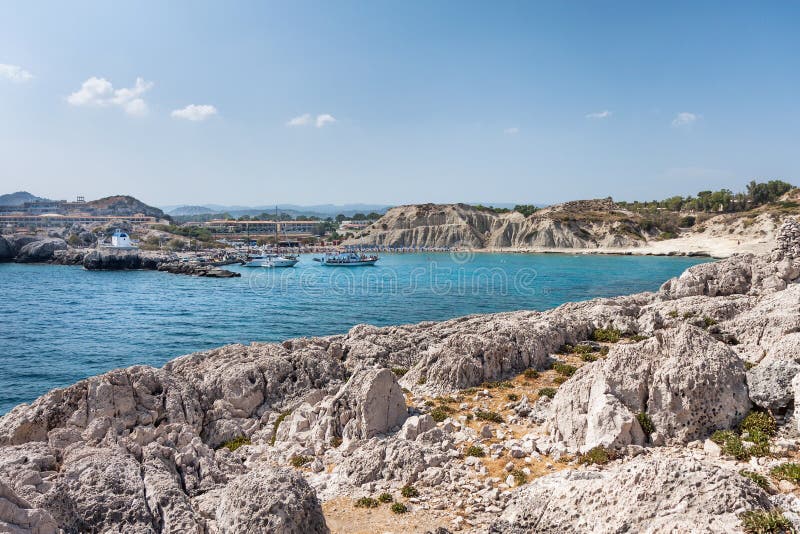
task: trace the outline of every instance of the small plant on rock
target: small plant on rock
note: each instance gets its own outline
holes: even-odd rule
[[[398,367],[393,367],[391,370],[398,378],[403,376],[408,372],[408,368]]]
[[[645,435],[649,436],[655,431],[655,427],[652,420],[646,412],[639,412],[637,415],[637,420]]]
[[[405,504],[398,502],[392,504],[390,508],[393,513],[398,514],[403,514],[407,512],[408,510],[407,506]]]
[[[590,353],[580,354],[581,360],[582,360],[586,362],[593,362],[597,360],[598,358],[599,357],[594,354]]]
[[[226,448],[232,452],[243,446],[252,444],[248,438],[244,436],[239,437],[235,438],[226,442],[222,444],[220,448]]]
[[[766,477],[762,475],[752,471],[746,470],[740,470],[740,475],[753,481],[757,485],[763,489],[767,489],[769,487],[769,483]]]
[[[517,469],[513,469],[510,473],[514,479],[515,485],[520,486],[527,482],[527,476],[523,470]]]
[[[607,346],[602,346],[599,351],[600,355],[605,356],[610,352],[610,348]]]
[[[411,498],[419,496],[419,492],[413,485],[407,484],[401,488],[401,495],[406,498]]]
[[[495,412],[490,411],[479,410],[475,412],[475,417],[480,420],[488,421],[498,423],[503,423],[503,417],[499,414]]]
[[[355,501],[354,506],[358,508],[375,508],[379,505],[378,501],[373,498],[369,497],[362,497]]]
[[[466,451],[466,456],[476,457],[480,458],[485,456],[485,451],[482,446],[476,445],[471,445]]]
[[[558,354],[569,354],[573,353],[575,349],[572,345],[568,344],[566,344],[562,346],[556,351]]]
[[[648,339],[648,336],[643,335],[639,334],[635,334],[629,337],[629,339],[634,342],[644,341],[642,340]]]
[[[742,528],[746,534],[789,534],[795,532],[793,525],[780,511],[752,510],[743,513],[739,516],[742,522]]]
[[[775,419],[769,413],[761,411],[752,411],[743,419],[739,426],[739,430],[743,433],[746,432],[752,436],[754,434],[763,434],[767,436],[774,436],[777,432],[777,424]]]
[[[538,393],[540,397],[547,397],[552,398],[554,397],[556,393],[556,389],[547,387],[539,389]]]
[[[291,411],[285,411],[280,414],[276,420],[273,425],[273,431],[271,440],[270,445],[274,445],[276,440],[277,434],[278,429],[280,425],[291,413]]]
[[[612,328],[606,329],[595,329],[591,336],[594,341],[614,343],[618,342],[621,336],[621,332],[619,330]]]
[[[379,495],[378,500],[382,503],[386,503],[393,502],[393,497],[390,493],[386,493],[386,492]]]
[[[552,367],[555,371],[563,376],[569,377],[573,375],[577,369],[576,367],[571,365],[560,362],[555,362]]]
[[[435,422],[442,422],[449,417],[450,414],[454,411],[451,407],[444,405],[438,406],[432,409],[430,412],[431,417],[433,418]]]
[[[710,317],[706,316],[703,317],[703,322],[705,327],[708,328],[717,324],[716,320]]]
[[[539,377],[540,375],[538,371],[530,368],[525,370],[523,374],[526,379],[535,379]]]
[[[427,378],[424,376],[422,376],[418,379],[417,384],[418,385],[425,385],[427,381]]]
[[[671,310],[671,311],[667,313],[668,317],[673,318],[677,318],[678,316],[678,312],[675,310]]]
[[[590,345],[577,345],[574,350],[575,353],[582,356],[582,355],[586,355],[596,351],[595,348]]]
[[[335,436],[331,439],[330,443],[331,447],[336,448],[338,448],[342,443],[342,438],[337,436]]]
[[[773,468],[770,472],[771,476],[779,480],[786,480],[795,484],[800,483],[800,464],[794,463],[785,463]]]
[[[311,459],[305,456],[299,455],[290,457],[290,465],[296,468],[300,468],[311,461]]]
[[[613,451],[601,446],[596,446],[580,456],[577,461],[581,464],[590,465],[603,465],[613,460],[614,456]]]
[[[507,395],[507,399],[510,401],[514,402],[519,400],[519,395],[518,395],[514,393],[511,393]]]

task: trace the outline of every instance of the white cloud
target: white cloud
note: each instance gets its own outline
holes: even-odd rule
[[[289,120],[286,124],[288,126],[304,126],[310,124],[312,119],[310,114],[307,113],[302,115],[295,117]]]
[[[182,109],[175,110],[170,113],[173,118],[178,118],[193,121],[203,121],[217,114],[217,109],[211,105],[197,105],[191,104]]]
[[[514,135],[519,133],[521,128],[517,127],[509,127],[504,130],[504,133],[510,135]]]
[[[328,114],[321,114],[317,115],[315,124],[317,128],[321,128],[328,124],[332,124],[336,122],[336,119],[332,115]]]
[[[19,83],[31,80],[34,77],[31,73],[19,66],[7,64],[0,64],[0,76],[14,82],[18,82]]]
[[[673,127],[678,127],[687,126],[692,124],[702,117],[700,115],[688,112],[679,112],[676,116],[671,123]]]
[[[612,112],[608,110],[602,110],[604,111],[588,113],[584,116],[588,119],[593,119],[597,120],[604,119],[608,118],[612,116]]]
[[[67,97],[67,101],[70,105],[82,107],[110,107],[115,106],[120,107],[128,114],[134,116],[142,116],[147,114],[148,106],[141,96],[152,88],[154,84],[138,77],[133,87],[114,90],[112,83],[104,78],[91,77],[82,84],[80,89]]]

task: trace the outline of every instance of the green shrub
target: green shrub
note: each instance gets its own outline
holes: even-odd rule
[[[559,362],[555,362],[552,367],[555,371],[563,376],[569,377],[573,375],[577,369],[576,367],[571,365]]]
[[[503,417],[499,414],[495,412],[490,411],[479,410],[475,412],[475,417],[480,420],[488,421],[498,423],[503,423]]]
[[[610,348],[607,346],[602,346],[599,351],[600,355],[604,356],[608,354],[610,352]]]
[[[528,368],[530,369],[525,370],[523,374],[525,379],[534,379],[539,378],[540,374],[537,370]]]
[[[595,329],[590,338],[595,341],[602,342],[614,343],[618,342],[621,336],[621,332],[619,330],[612,328],[606,329]]]
[[[706,316],[703,317],[703,322],[706,328],[708,328],[712,326],[717,324],[716,320],[710,317]]]
[[[635,334],[629,337],[629,339],[634,342],[638,342],[649,338],[647,336],[639,334]]]
[[[570,344],[566,344],[562,346],[556,351],[556,352],[563,355],[570,354],[574,352],[575,348],[571,345]]]
[[[764,489],[768,489],[769,485],[767,478],[762,475],[752,471],[746,470],[742,470],[738,473],[744,477],[751,479],[755,484]]]
[[[557,385],[559,386],[565,382],[570,378],[562,375],[558,375],[553,378],[553,382]]]
[[[375,508],[379,506],[378,501],[370,497],[362,497],[355,501],[354,506],[358,508]]]
[[[692,311],[688,311],[683,314],[683,318],[686,319],[693,317],[696,315],[696,312]]]
[[[649,436],[655,431],[655,427],[652,420],[646,412],[639,412],[637,415],[637,420],[644,433]]]
[[[733,432],[728,430],[718,431],[713,433],[710,439],[721,446],[722,453],[726,455],[732,456],[738,460],[743,461],[749,460],[751,456],[764,456],[768,451],[768,443],[756,443],[756,446],[749,448],[745,447],[740,436]]]
[[[491,382],[486,382],[481,386],[485,389],[513,389],[514,385],[508,381],[489,381]]]
[[[507,399],[510,401],[514,402],[519,400],[519,395],[518,395],[514,393],[511,393],[507,395]]]
[[[299,455],[290,457],[290,463],[293,467],[298,468],[310,462],[311,460],[310,458],[302,455]]]
[[[540,397],[547,397],[552,398],[554,397],[556,393],[556,389],[547,387],[539,389],[538,393]]]
[[[430,411],[429,413],[436,423],[443,422],[449,417],[449,413],[446,406],[439,406]],[[452,409],[449,410],[452,411]]]
[[[677,310],[672,310],[666,314],[671,318],[676,318],[678,317],[678,313]]]
[[[425,406],[431,407],[435,405],[434,401],[433,401],[429,399],[427,400],[425,400],[424,403]]]
[[[338,448],[342,443],[342,438],[337,436],[333,436],[335,437],[331,438],[330,445],[334,448]]]
[[[406,498],[411,498],[419,496],[419,491],[413,486],[409,484],[401,487],[401,495]]]
[[[252,444],[248,438],[244,436],[240,436],[222,444],[219,448],[226,448],[232,452],[243,446]]]
[[[771,469],[770,475],[779,480],[786,480],[796,484],[800,483],[800,464],[794,463],[785,463]]]
[[[291,413],[291,411],[283,411],[278,417],[273,425],[273,432],[271,440],[270,445],[274,445],[276,440],[277,434],[278,429],[280,425]]]
[[[792,524],[788,519],[784,517],[781,511],[752,510],[742,513],[739,517],[742,522],[742,527],[745,533],[750,534],[789,534],[795,532]]]
[[[427,378],[424,376],[422,376],[418,379],[417,384],[418,385],[425,385],[427,381]]]
[[[728,440],[732,438],[736,438],[737,437],[735,433],[729,430],[717,430],[709,437],[713,442],[719,445],[723,444]]]
[[[595,352],[596,350],[593,346],[589,345],[577,345],[575,348],[574,352],[579,355],[583,355],[588,354],[592,352]]]
[[[756,366],[757,365],[752,362],[746,361],[745,360],[744,365],[745,370],[750,370]]]
[[[407,512],[408,510],[407,506],[405,504],[398,502],[392,504],[390,508],[393,513],[398,514],[403,514]]]
[[[578,462],[581,464],[592,465],[603,465],[608,463],[614,458],[613,451],[601,446],[596,446],[585,453],[579,456]]]
[[[740,432],[750,434],[752,438],[760,433],[770,437],[776,435],[777,431],[777,425],[776,421],[769,413],[761,411],[751,411],[742,421],[739,426]],[[753,438],[751,441],[755,441]]]
[[[513,469],[510,473],[513,477],[516,485],[521,486],[527,482],[527,477],[523,470],[517,469]]]
[[[393,496],[389,493],[383,493],[379,495],[378,500],[383,503],[388,503],[394,501]]]
[[[586,362],[593,362],[597,360],[598,356],[595,355],[590,353],[585,353],[587,354],[581,354],[581,359]]]
[[[391,368],[391,370],[397,377],[401,377],[405,375],[408,371],[408,369],[407,368],[399,367],[395,367]]]
[[[480,458],[481,457],[485,457],[485,451],[482,446],[476,445],[471,445],[466,451],[466,456],[476,457]]]

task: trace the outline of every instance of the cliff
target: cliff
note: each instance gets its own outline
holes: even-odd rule
[[[656,292],[567,304],[545,312],[522,311],[382,328],[359,324],[344,335],[229,346],[177,358],[161,368],[139,366],[111,371],[46,394],[0,418],[0,525],[13,532],[119,532],[275,533],[380,532],[576,532],[753,532],[752,524],[769,520],[786,533],[800,526],[800,500],[796,495],[793,459],[800,444],[793,404],[800,393],[800,225],[789,221],[780,228],[769,254],[746,254],[694,266]]]
[[[795,207],[766,206],[749,212],[713,216],[690,228],[678,228],[673,224],[654,222],[637,213],[619,207],[610,198],[569,202],[541,209],[527,217],[517,212],[500,213],[463,204],[447,205],[422,204],[402,206],[390,209],[383,217],[345,242],[346,245],[405,247],[444,247],[481,249],[497,251],[548,252],[576,251],[594,253],[676,254],[702,254],[725,258],[735,252],[763,253],[768,251],[782,220],[799,212]],[[788,199],[785,204],[794,204]]]

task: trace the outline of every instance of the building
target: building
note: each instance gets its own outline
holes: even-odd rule
[[[315,235],[320,221],[280,221],[256,220],[230,220],[216,219],[201,224],[215,235],[254,235],[275,236],[277,226],[277,234],[282,237],[286,236],[299,237]]]
[[[132,216],[95,216],[84,214],[73,214],[65,215],[54,213],[46,213],[41,215],[21,214],[8,214],[0,215],[0,229],[31,228],[66,227],[75,224],[86,225],[96,223],[102,224],[127,222],[135,224],[154,224],[158,222],[156,218],[139,214]]]

